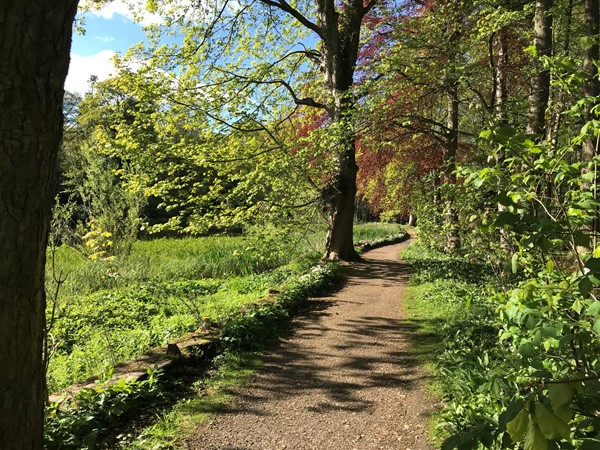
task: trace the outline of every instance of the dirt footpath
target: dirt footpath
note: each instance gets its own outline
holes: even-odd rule
[[[219,413],[210,424],[200,425],[195,436],[186,443],[189,449],[217,450],[301,450],[305,449],[326,450],[378,449],[427,450],[432,448],[426,441],[427,420],[434,404],[422,390],[424,374],[408,345],[411,327],[403,325],[401,308],[403,292],[409,268],[397,259],[398,252],[407,242],[374,250],[364,254],[365,262],[352,264],[345,287],[331,296],[313,299],[308,313],[294,320],[294,332],[264,359],[264,364],[251,384],[236,391],[237,401],[227,411]]]

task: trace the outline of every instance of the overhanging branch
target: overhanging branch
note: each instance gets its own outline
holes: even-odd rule
[[[299,22],[304,26],[318,34],[323,40],[324,37],[324,31],[316,24],[307,19],[304,15],[294,8],[288,3],[284,0],[258,0],[263,4],[277,8],[289,14],[295,18]]]

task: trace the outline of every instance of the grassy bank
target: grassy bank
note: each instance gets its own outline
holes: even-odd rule
[[[412,276],[405,303],[409,319],[419,330],[414,344],[434,375],[433,391],[440,399],[444,408],[432,419],[438,446],[443,449],[460,448],[480,448],[478,442],[482,438],[490,444],[490,448],[500,448],[493,443],[492,431],[501,428],[501,414],[514,393],[511,386],[507,385],[503,375],[506,371],[503,367],[506,351],[499,342],[497,318],[495,307],[489,297],[489,289],[497,284],[495,278],[487,266],[471,262],[461,256],[448,256],[416,244],[405,250],[401,256],[412,264]]]
[[[219,237],[167,239],[135,243],[131,254],[124,258],[90,260],[72,248],[62,247],[49,256],[47,284],[50,293],[57,289],[51,273],[54,268],[55,278],[63,279],[55,302],[49,299],[49,311],[51,357],[48,374],[49,389],[52,393],[91,375],[100,375],[100,379],[109,378],[116,363],[133,357],[154,346],[162,345],[186,332],[192,331],[206,321],[220,322],[244,305],[265,296],[270,288],[282,289],[289,280],[306,272],[321,255],[316,250],[325,236],[322,232],[290,236],[274,233],[241,237]],[[355,227],[355,240],[371,240],[399,232],[398,225],[360,224]]]

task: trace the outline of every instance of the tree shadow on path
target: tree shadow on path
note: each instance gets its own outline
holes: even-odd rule
[[[426,376],[419,368],[421,362],[420,355],[410,347],[409,341],[426,338],[418,321],[404,321],[398,312],[392,312],[383,305],[370,304],[369,295],[378,295],[394,289],[401,291],[410,274],[410,267],[401,261],[370,259],[349,265],[345,272],[346,283],[337,293],[311,300],[294,322],[291,338],[280,343],[277,349],[265,357],[265,363],[251,389],[242,389],[235,393],[239,401],[225,410],[231,414],[250,414],[258,416],[269,416],[275,413],[265,404],[275,401],[292,403],[296,410],[318,414],[334,411],[367,412],[375,409],[379,393],[394,390],[408,391],[415,388]],[[378,393],[370,394],[373,389]]]

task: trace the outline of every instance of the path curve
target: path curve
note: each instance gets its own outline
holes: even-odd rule
[[[187,448],[201,450],[364,450],[377,449],[428,450],[432,448],[426,441],[427,421],[434,404],[423,392],[422,386],[425,375],[408,343],[412,327],[402,323],[401,301],[409,270],[407,265],[399,261],[397,255],[406,242],[373,250],[364,254],[364,262],[351,264],[344,287],[331,296],[311,299],[308,313],[294,320],[294,330],[291,336],[264,358],[264,365],[258,372],[253,382],[235,392],[236,400],[226,411],[218,413],[212,423],[199,425],[196,434],[186,442]]]

